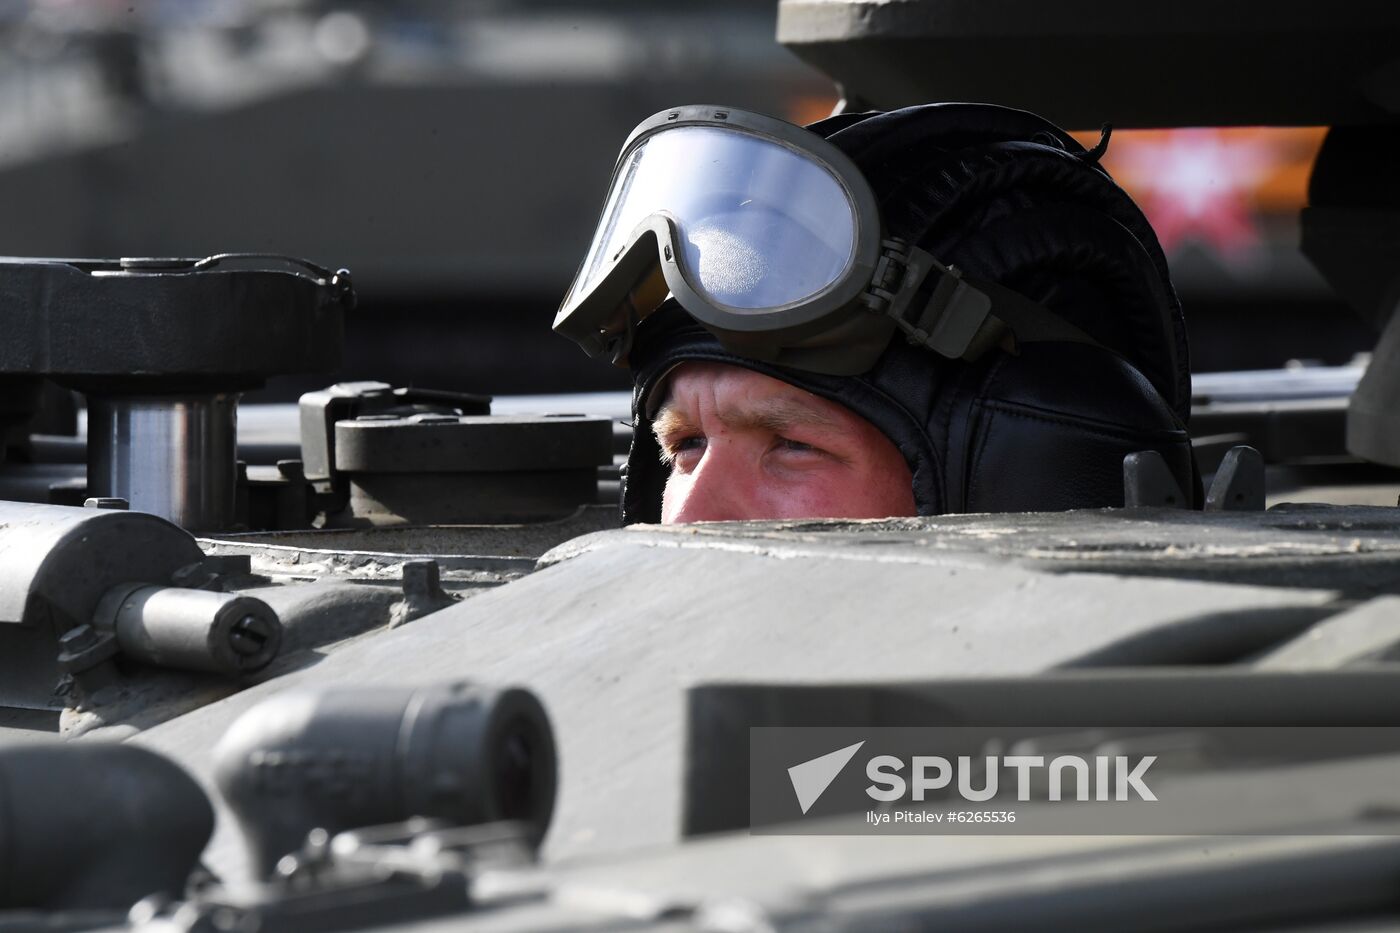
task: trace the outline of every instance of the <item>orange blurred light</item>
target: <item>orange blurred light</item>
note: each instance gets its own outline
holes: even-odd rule
[[[799,125],[806,125],[823,119],[830,116],[838,101],[838,97],[826,95],[806,95],[793,98],[788,101],[786,109],[786,119],[790,122]]]
[[[1313,128],[1190,128],[1166,130],[1125,131],[1113,134],[1103,165],[1140,205],[1169,256],[1189,242],[1205,247],[1228,262],[1247,261],[1263,245],[1265,236],[1261,221],[1265,215],[1294,216],[1305,204],[1312,165],[1327,129]],[[1093,133],[1075,134],[1088,147],[1098,141]]]
[[[1327,131],[1327,127],[1238,127],[1188,130],[1122,130],[1114,132],[1103,164],[1119,183],[1137,198],[1138,188],[1151,189],[1152,181],[1140,167],[1148,161],[1135,157],[1145,149],[1163,149],[1184,134],[1208,134],[1225,149],[1244,148],[1264,156],[1267,168],[1245,186],[1243,192],[1254,207],[1261,211],[1282,213],[1295,212],[1306,204],[1308,181],[1313,163]],[[1097,132],[1078,132],[1073,134],[1087,148],[1098,141]]]

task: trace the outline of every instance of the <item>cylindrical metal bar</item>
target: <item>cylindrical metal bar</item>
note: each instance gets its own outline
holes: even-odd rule
[[[274,611],[263,601],[247,596],[181,588],[132,584],[115,587],[103,597],[93,615],[97,627],[115,631],[117,643],[124,656],[162,667],[232,674],[255,672],[268,664],[279,652],[283,627]]]
[[[132,510],[154,513],[190,530],[221,530],[233,523],[236,489],[236,417],[238,392],[194,396],[172,397],[88,397],[88,495],[96,497],[119,497],[127,500]]]

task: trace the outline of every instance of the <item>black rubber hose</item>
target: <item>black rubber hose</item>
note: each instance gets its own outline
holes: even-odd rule
[[[427,816],[460,825],[512,820],[525,826],[531,843],[539,844],[551,818],[556,788],[556,754],[550,723],[539,701],[527,690],[460,683],[416,688],[340,688],[285,691],[249,709],[230,728],[215,750],[215,777],[247,840],[255,870],[266,878],[282,856],[301,848],[309,831],[318,827],[330,833]]]
[[[0,748],[0,908],[67,910],[128,907],[148,895],[180,896],[214,828],[214,811],[200,787],[179,767],[157,754],[135,746],[100,743],[76,744],[34,743]]]

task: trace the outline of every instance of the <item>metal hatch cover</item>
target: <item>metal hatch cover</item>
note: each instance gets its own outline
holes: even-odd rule
[[[1345,0],[1324,5],[1314,0],[1253,0],[1230,3],[1201,0],[1122,4],[1101,0],[779,0],[777,40],[840,85],[851,109],[890,109],[933,101],[992,102],[1033,111],[1073,129],[1095,128],[1106,121],[1120,127],[1371,124],[1395,121],[1400,111],[1400,4]]]

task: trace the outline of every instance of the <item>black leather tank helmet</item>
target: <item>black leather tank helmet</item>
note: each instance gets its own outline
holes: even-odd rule
[[[1063,338],[1041,324],[1031,339],[1008,339],[965,358],[938,354],[895,333],[871,367],[855,375],[829,375],[733,352],[672,298],[630,328],[624,360],[634,373],[634,437],[623,479],[623,523],[657,522],[668,473],[650,426],[669,372],[683,361],[725,362],[770,375],[847,407],[872,423],[896,444],[910,466],[918,513],[1043,511],[1123,505],[1122,459],[1129,453],[1152,449],[1162,454],[1180,486],[1199,502],[1201,489],[1186,428],[1191,396],[1185,324],[1160,245],[1140,210],[1097,163],[1104,144],[1090,151],[1050,122],[1023,111],[982,104],[932,104],[889,112],[837,115],[808,127],[848,156],[868,182],[883,222],[883,234],[918,248],[992,293],[1036,304],[1069,325]]]

